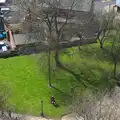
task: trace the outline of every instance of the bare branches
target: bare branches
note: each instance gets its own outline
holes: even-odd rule
[[[17,111],[13,111],[12,106],[10,108],[10,103],[8,106],[8,99],[10,98],[11,92],[10,88],[8,88],[8,84],[10,83],[6,82],[8,83],[1,83],[0,86],[0,119],[5,120],[16,120],[17,117],[17,120],[20,120],[20,116],[19,118],[18,114],[13,113],[15,114],[11,116],[11,114],[14,114],[11,112],[15,112]]]
[[[47,51],[51,50],[51,48],[54,49],[54,59],[56,63],[56,66],[69,73],[73,75],[77,81],[82,82],[80,83],[85,84],[81,81],[80,77],[82,73],[80,72],[77,73],[68,66],[66,65],[59,59],[60,55],[60,45],[64,43],[78,43],[78,45],[82,44],[82,43],[87,41],[85,35],[83,35],[83,32],[85,32],[85,30],[83,30],[85,23],[87,27],[89,19],[92,16],[88,14],[92,12],[90,11],[80,11],[78,10],[83,10],[84,7],[83,6],[84,1],[82,0],[74,0],[70,1],[58,0],[42,0],[37,8],[38,12],[35,13],[32,9],[29,14],[31,23],[30,24],[33,22],[36,23],[37,27],[34,27],[33,23],[31,26],[31,31],[35,33],[34,35],[40,37],[36,37],[40,40],[39,41],[46,45],[48,45],[48,49]],[[87,4],[89,4],[88,7],[91,8],[90,10],[94,8],[94,0],[93,0],[91,4],[91,0],[86,3]],[[33,20],[31,16],[35,14],[37,16],[36,19]],[[30,8],[28,7],[33,5],[27,5],[29,6],[25,8]],[[34,28],[36,31],[33,30],[33,26]],[[86,17],[83,19],[84,15]],[[26,5],[28,4],[26,3],[25,3]],[[85,19],[87,18],[88,20]]]
[[[47,32],[46,35],[48,38],[47,40],[48,40],[49,45],[50,45],[54,44],[55,56],[55,60],[57,67],[59,67],[65,71],[70,73],[71,74],[79,81],[80,81],[80,74],[77,74],[72,70],[68,67],[67,67],[60,61],[59,56],[60,52],[59,54],[59,45],[62,40],[63,39],[64,39],[63,35],[65,34],[64,32],[69,30],[71,28],[67,29],[67,26],[69,26],[69,22],[67,21],[71,21],[69,20],[74,19],[72,14],[74,14],[73,9],[75,6],[75,0],[71,3],[71,6],[69,6],[69,9],[63,9],[63,7],[60,0],[58,1],[43,1],[43,7],[45,7],[45,3],[48,7],[49,9],[49,11],[47,11],[48,9],[43,9],[43,16],[45,16],[45,18],[43,20],[43,25],[45,21],[46,25],[46,28],[45,28]],[[69,34],[68,32],[67,36],[72,36],[71,35],[71,34],[69,35]],[[48,30],[47,28],[48,26]],[[49,37],[47,36],[51,36]]]
[[[119,63],[120,55],[119,56],[120,52],[120,48],[119,47],[120,45],[119,38],[120,40],[119,35],[120,37],[119,23],[115,23],[115,17],[118,16],[114,13],[113,12],[105,14],[105,17],[103,14],[103,22],[102,22],[100,30],[97,37],[98,41],[99,41],[101,50],[102,50],[106,53],[108,58],[112,60],[113,68],[113,79],[115,79],[118,83],[119,79],[118,77],[117,79],[117,64]]]
[[[77,113],[73,116],[79,120],[81,117],[84,120],[119,120],[119,106],[118,108],[119,103],[118,100],[120,96],[119,97],[119,93],[112,95],[114,96],[109,97],[109,93],[108,93],[105,91],[101,91],[101,93],[96,93],[98,94],[94,95],[89,91],[89,94],[88,92],[85,94],[78,97],[76,97],[73,99],[73,103],[71,109],[73,113]]]

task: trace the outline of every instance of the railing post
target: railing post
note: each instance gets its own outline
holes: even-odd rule
[[[10,42],[12,50],[15,50],[16,46],[15,41],[13,37],[12,31],[10,29],[9,32]]]

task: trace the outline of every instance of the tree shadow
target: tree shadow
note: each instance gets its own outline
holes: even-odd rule
[[[53,106],[57,108],[60,107],[59,104],[60,101],[60,104],[65,105],[69,104],[69,103],[71,99],[69,98],[73,97],[67,93],[64,92],[57,88],[53,86],[50,87],[53,88],[55,90],[56,90],[54,94],[54,96],[56,96],[59,101],[58,102],[56,105]]]
[[[54,89],[57,91],[66,96],[71,97],[71,95],[69,95],[69,94],[64,92],[57,88],[53,86],[50,87]]]
[[[52,104],[55,108],[59,108],[61,106],[59,104],[55,103],[56,104]]]
[[[57,104],[56,103],[55,107],[58,108],[61,106]]]

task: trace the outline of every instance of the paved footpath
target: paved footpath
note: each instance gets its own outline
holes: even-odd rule
[[[11,119],[10,118],[7,112],[4,112],[4,114],[1,118],[0,116],[0,120],[6,120],[8,118],[11,120],[52,120],[54,119],[51,119],[40,117],[33,116],[29,115],[25,115],[14,113],[11,114]]]
[[[76,120],[76,114],[71,113],[71,114],[68,114],[61,117],[61,118],[58,119],[42,118],[42,117],[31,116],[31,115],[22,115],[22,114],[12,113],[10,118],[7,112],[4,112],[4,115],[3,116],[0,114],[0,120]],[[77,119],[77,120],[84,120],[85,119],[79,118],[79,119]],[[0,112],[1,113],[1,112]]]

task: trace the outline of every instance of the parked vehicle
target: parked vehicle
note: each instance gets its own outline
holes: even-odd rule
[[[0,53],[8,52],[13,51],[14,51],[16,47],[14,39],[12,30],[7,27],[4,22],[4,17],[2,11],[0,11]]]

